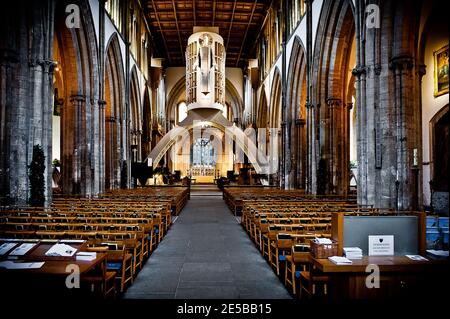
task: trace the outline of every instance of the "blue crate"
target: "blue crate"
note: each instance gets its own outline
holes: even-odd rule
[[[435,227],[437,226],[437,222],[438,220],[436,216],[427,216],[426,221],[426,226],[427,228],[431,227]]]
[[[449,217],[439,217],[439,227],[447,228],[448,230],[449,224]]]
[[[434,242],[438,239],[440,235],[439,231],[435,230],[433,231],[427,231],[426,235],[426,239],[427,243],[430,242]]]
[[[448,244],[449,242],[449,231],[447,230],[448,231],[444,231],[443,234],[443,240],[444,244]]]

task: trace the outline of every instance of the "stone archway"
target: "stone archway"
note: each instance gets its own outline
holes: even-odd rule
[[[175,123],[177,118],[176,113],[179,102],[184,101],[185,97],[186,87],[186,81],[185,77],[181,77],[177,82],[171,90],[168,96],[168,101],[166,105],[166,113],[168,118],[171,122]],[[233,121],[237,120],[238,124],[242,122],[243,112],[243,102],[236,88],[230,80],[226,79],[225,82],[225,102],[230,105],[233,115]]]
[[[141,90],[140,89],[136,66],[133,66],[131,71],[130,82],[130,122],[131,144],[132,156],[136,162],[140,162],[143,155],[141,153],[142,148],[141,141],[142,128],[141,111],[142,110],[141,103],[140,94]]]
[[[307,157],[307,150],[308,150],[306,134],[306,81],[306,57],[305,50],[300,38],[296,37],[294,41],[288,69],[291,70],[288,75],[287,84],[287,98],[288,112],[290,112],[291,127],[290,132],[291,137],[290,141],[291,155],[290,186],[297,188],[306,189]]]
[[[269,127],[272,128],[281,128],[281,96],[282,92],[281,87],[281,75],[279,69],[275,67],[272,83],[270,96],[271,96],[269,107],[270,112],[270,116]]]
[[[315,163],[322,163],[316,167],[310,164],[311,173],[317,176],[316,191],[320,193],[347,194],[349,190],[349,122],[349,106],[348,84],[352,75],[350,61],[355,61],[351,57],[355,40],[355,22],[352,3],[347,0],[341,0],[325,4],[320,17],[321,21],[327,21],[323,25],[319,25],[314,50],[315,54],[312,82],[313,87],[312,102],[314,106],[313,115],[315,123],[319,125],[319,133],[313,131],[314,139],[319,141],[319,155],[315,159]]]
[[[121,175],[124,158],[126,158],[124,153],[127,147],[127,139],[126,135],[127,127],[125,119],[125,112],[124,108],[125,102],[125,85],[123,64],[117,34],[114,34],[109,41],[106,50],[105,73],[105,166],[105,189],[116,189],[120,187],[121,183]]]
[[[99,77],[96,39],[92,17],[88,4],[83,1],[79,1],[81,20],[80,28],[70,29],[66,27],[63,13],[69,1],[62,1],[57,4],[55,8],[56,13],[54,39],[54,47],[59,54],[58,68],[61,75],[62,82],[60,83],[64,105],[61,110],[61,151],[62,191],[66,194],[79,194],[85,196],[99,193],[102,189],[102,184],[99,177],[102,171],[101,154],[102,150],[101,135],[101,119],[103,115],[103,109],[98,100],[98,89]]]
[[[267,100],[265,92],[265,89],[264,84],[261,88],[261,92],[259,100],[258,108],[256,114],[256,124],[258,128],[269,128],[269,122],[268,120],[269,116],[269,112]]]

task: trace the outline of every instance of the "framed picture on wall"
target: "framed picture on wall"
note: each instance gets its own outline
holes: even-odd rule
[[[449,73],[448,44],[446,46],[434,52],[434,96],[439,96],[449,92]]]

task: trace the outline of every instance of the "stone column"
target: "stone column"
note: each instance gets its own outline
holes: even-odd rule
[[[85,124],[83,120],[83,115],[85,112],[85,95],[72,95],[70,98],[70,106],[64,108],[65,119],[64,120],[66,128],[64,131],[63,150],[63,158],[62,169],[64,178],[63,189],[64,193],[69,194],[81,194],[86,183],[82,180],[84,173],[83,164],[84,164],[82,160],[85,149],[82,144],[86,140],[83,131]]]
[[[306,118],[307,129],[308,159],[306,165],[308,170],[306,178],[306,193],[316,193],[317,189],[317,182],[316,173],[317,166],[316,151],[316,118],[314,105],[311,103],[312,99],[312,70],[313,66],[312,49],[312,42],[313,38],[312,31],[312,0],[305,0],[306,12],[306,76],[307,94],[306,98],[307,120]]]
[[[390,68],[394,72],[395,94],[395,100],[394,104],[395,110],[396,142],[396,153],[397,157],[396,168],[396,180],[398,183],[398,188],[396,196],[397,210],[411,209],[414,195],[414,184],[413,186],[414,176],[411,167],[415,138],[414,113],[411,80],[411,75],[413,67],[413,58],[409,56],[400,56],[391,59]]]
[[[13,103],[13,88],[11,84],[13,81],[13,71],[16,67],[19,60],[17,52],[7,49],[0,51],[0,197],[0,204],[6,204],[13,200],[17,195],[11,193],[10,184],[10,159],[11,119]]]
[[[352,70],[352,74],[355,76],[356,96],[357,129],[357,152],[358,168],[357,191],[357,200],[358,204],[368,204],[367,187],[368,178],[367,177],[368,173],[367,168],[367,156],[366,151],[367,143],[366,118],[366,64],[365,47],[367,42],[366,38],[364,25],[365,21],[365,0],[355,0],[355,17],[356,59],[356,67]]]
[[[296,188],[305,189],[306,187],[305,182],[306,180],[307,168],[306,164],[307,160],[306,156],[307,154],[307,147],[305,130],[306,120],[304,119],[296,119],[295,124],[297,137],[296,135],[296,139],[297,143],[296,148],[296,181],[295,186]]]
[[[99,192],[101,193],[105,191],[105,142],[106,144],[105,137],[105,114],[106,100],[98,100],[98,117],[99,121],[98,136],[99,149],[98,153],[99,159],[99,178],[98,182],[99,186]]]
[[[280,184],[281,185],[279,185],[281,189],[289,189],[288,183],[289,185],[288,177],[286,173],[287,166],[291,167],[286,162],[290,160],[290,155],[288,158],[287,155],[288,151],[286,150],[290,147],[286,144],[288,143],[286,137],[286,131],[288,126],[286,122],[282,121],[280,125],[281,125],[281,145],[279,145],[279,149],[281,150],[281,154],[279,154],[281,160],[280,160],[278,164],[279,169],[278,173]]]
[[[47,60],[42,63],[43,72],[42,77],[42,96],[41,96],[43,105],[42,112],[42,143],[46,160],[46,167],[45,178],[46,184],[45,190],[46,206],[50,205],[52,201],[52,174],[53,170],[52,165],[52,125],[52,107],[53,103],[52,98],[54,69],[57,65],[53,61]]]
[[[429,182],[424,183],[423,168],[423,154],[422,133],[423,129],[422,124],[422,81],[423,77],[426,73],[426,65],[422,64],[417,66],[417,75],[418,79],[417,83],[418,99],[417,109],[415,117],[416,119],[416,125],[418,129],[419,133],[418,132],[419,137],[417,145],[418,153],[418,167],[414,169],[418,169],[417,176],[417,184],[418,182],[417,193],[415,194],[416,200],[413,209],[422,210],[423,208],[424,187],[430,187]],[[434,146],[430,145],[430,149]]]
[[[356,89],[356,103],[357,125],[357,153],[358,165],[357,194],[357,204],[364,205],[368,204],[367,185],[367,177],[368,173],[367,168],[367,159],[366,155],[367,139],[365,128],[366,111],[365,104],[365,100],[366,92],[365,88],[366,78],[366,68],[360,65],[352,69],[352,73],[355,77]]]
[[[336,173],[337,173],[336,163],[337,159],[337,152],[336,148],[338,141],[340,137],[338,133],[339,131],[338,129],[339,113],[341,105],[341,99],[332,97],[327,99],[326,101],[328,108],[328,117],[324,118],[327,121],[325,126],[324,124],[324,129],[325,134],[324,139],[325,150],[322,154],[327,161],[327,175],[328,179],[327,184],[327,193],[334,194],[337,187]]]

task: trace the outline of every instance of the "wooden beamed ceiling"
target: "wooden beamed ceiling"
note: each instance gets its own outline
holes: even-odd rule
[[[223,37],[227,55],[226,63],[227,67],[242,67],[254,47],[256,40],[266,16],[270,0],[191,0],[144,0],[143,4],[148,22],[155,41],[156,56],[165,59],[165,66],[185,66],[185,51],[188,39],[193,32],[193,26],[212,26],[219,27],[219,33]]]

